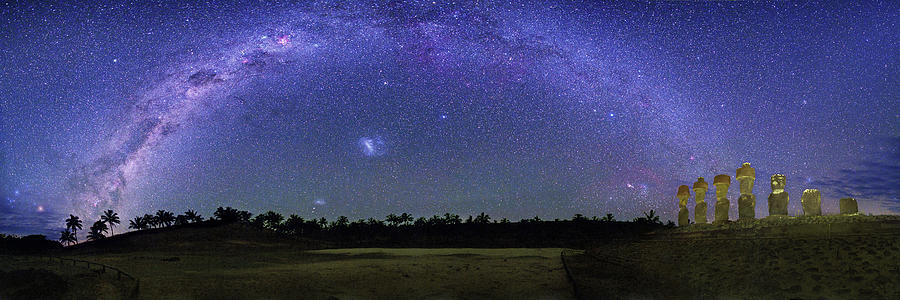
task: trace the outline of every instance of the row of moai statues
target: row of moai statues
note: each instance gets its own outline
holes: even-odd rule
[[[755,210],[756,198],[752,191],[755,178],[755,169],[751,167],[749,163],[745,163],[737,169],[735,178],[740,182],[740,195],[738,199],[738,220],[750,220],[755,219]],[[768,211],[770,216],[787,216],[789,196],[785,190],[786,184],[786,176],[782,174],[775,174],[771,176],[772,193],[768,197]],[[731,177],[725,174],[715,175],[713,182],[716,189],[716,200],[714,216],[714,223],[724,223],[729,221],[730,200],[726,197],[731,183]],[[694,209],[694,219],[696,224],[706,224],[708,207],[705,198],[708,188],[708,184],[702,176],[693,185],[696,205]],[[805,189],[801,198],[801,205],[805,216],[817,216],[822,215],[821,208],[821,193],[815,189]],[[677,197],[679,201],[678,226],[686,226],[690,224],[689,213],[687,206],[691,188],[685,184],[678,187]],[[840,214],[853,214],[858,213],[858,205],[856,200],[852,198],[842,198],[840,202]]]

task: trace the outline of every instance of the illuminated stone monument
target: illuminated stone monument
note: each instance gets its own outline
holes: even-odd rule
[[[730,203],[727,198],[727,194],[731,181],[729,176],[724,174],[714,176],[714,185],[716,188],[716,193],[715,216],[714,223],[726,223],[729,219],[729,213]]]
[[[775,174],[771,176],[771,186],[772,192],[768,197],[768,206],[769,216],[788,216],[788,210],[789,194],[785,191],[786,183],[786,177],[782,174]]]
[[[805,189],[801,197],[801,202],[803,211],[805,216],[821,216],[821,195],[819,191],[815,189]]]
[[[695,224],[707,224],[707,214],[708,206],[705,200],[705,196],[708,189],[708,183],[704,181],[704,177],[699,177],[697,181],[693,184],[693,188],[695,195],[695,200],[696,204],[694,213],[695,219]]]
[[[843,198],[839,200],[840,212],[840,214],[854,214],[858,213],[858,204],[856,199],[852,198]]]
[[[736,170],[736,178],[740,183],[740,196],[738,200],[739,220],[751,220],[755,218],[755,205],[756,197],[752,193],[753,185],[755,178],[755,169],[750,166],[750,163],[746,162],[742,166]]]
[[[686,185],[682,185],[678,187],[677,197],[679,200],[678,226],[689,226],[689,213],[687,207],[687,201],[690,196],[690,188]]]

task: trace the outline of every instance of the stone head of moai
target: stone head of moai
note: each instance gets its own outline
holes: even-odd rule
[[[727,198],[728,189],[731,183],[731,180],[729,176],[724,174],[714,176],[714,185],[716,188],[716,198]]]
[[[743,194],[752,194],[752,190],[755,177],[755,169],[751,167],[749,162],[746,162],[741,165],[743,166],[736,170],[736,178],[740,183],[740,192],[743,196]]]
[[[706,202],[705,201],[705,195],[708,189],[708,183],[706,182],[705,181],[703,177],[698,177],[698,179],[693,185],[693,190],[695,194],[697,204],[698,203]]]
[[[776,194],[784,192],[784,190],[786,186],[786,176],[782,174],[775,174],[771,176],[771,182],[772,194]]]
[[[690,197],[690,188],[686,185],[682,185],[678,187],[677,197],[679,200],[679,206],[682,207],[686,207],[688,198]]]

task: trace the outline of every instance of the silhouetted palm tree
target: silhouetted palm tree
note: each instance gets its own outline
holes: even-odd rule
[[[284,216],[279,213],[273,211],[269,211],[262,215],[261,215],[264,226],[272,230],[276,230],[280,229],[282,221],[284,220]]]
[[[296,214],[291,214],[284,223],[285,232],[290,233],[288,234],[302,235],[304,219]]]
[[[174,224],[177,225],[182,225],[187,224],[191,221],[190,220],[187,216],[183,215],[177,215],[175,218]]]
[[[105,238],[105,236],[103,233],[92,229],[88,234],[87,239],[91,241],[99,240],[100,239]]]
[[[448,224],[454,225],[458,224],[462,224],[462,220],[460,216],[456,214],[445,213],[444,215],[444,219],[447,225]]]
[[[195,211],[193,210],[189,210],[184,213],[184,214],[188,219],[190,222],[195,223],[200,222],[202,221],[202,217]]]
[[[109,230],[105,222],[98,220],[90,227],[90,231],[88,235],[88,239],[91,240],[97,240],[105,237],[105,233]]]
[[[142,216],[136,216],[135,218],[129,221],[129,228],[137,230],[142,230],[147,229],[148,225],[148,222],[146,218]]]
[[[113,229],[116,225],[120,223],[120,220],[117,214],[118,213],[113,212],[113,210],[106,210],[100,218],[101,221],[107,223],[109,227],[110,233],[110,235],[114,235]]]
[[[349,219],[345,216],[339,216],[332,224],[331,228],[343,228],[347,227],[349,223]]]
[[[156,213],[156,217],[160,225],[163,225],[167,227],[172,225],[175,221],[175,217],[173,213],[168,211],[162,210],[158,210]]]
[[[413,216],[407,213],[402,213],[399,217],[399,222],[405,225],[413,221]]]
[[[155,228],[159,227],[160,224],[158,219],[155,215],[145,214],[143,217],[145,221],[146,223],[147,221],[148,226],[152,228]]]
[[[70,245],[75,242],[75,237],[74,233],[67,229],[63,231],[61,231],[61,235],[59,239],[60,242],[65,244]]]
[[[482,212],[477,216],[475,217],[474,222],[474,223],[485,224],[489,223],[491,218],[483,212]]]
[[[75,238],[75,242],[77,243],[77,230],[79,230],[83,229],[82,220],[77,216],[71,215],[71,213],[69,218],[65,220],[66,224],[66,228],[72,231]]]
[[[373,218],[370,217],[366,222],[369,226],[383,226],[384,224],[384,222],[380,220]]]
[[[635,218],[633,221],[637,223],[646,223],[662,225],[663,224],[660,220],[658,215],[656,215],[654,210],[650,210],[648,214],[648,212],[643,212],[644,216],[642,217]]]
[[[601,217],[601,221],[606,222],[614,222],[615,220],[615,219],[613,215],[614,214],[608,213],[602,218]]]
[[[396,227],[397,226],[401,223],[401,221],[400,217],[392,213],[388,215],[387,215],[385,219],[385,222],[392,226]]]

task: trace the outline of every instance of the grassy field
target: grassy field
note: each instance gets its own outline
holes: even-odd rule
[[[74,265],[68,262],[62,263],[58,260],[49,260],[43,256],[0,255],[0,299],[122,299],[127,297],[129,292],[134,289],[134,281],[120,280],[111,272],[101,273],[101,269],[96,266],[89,267],[82,263]]]
[[[825,217],[776,220],[759,220],[754,224],[731,224],[727,226],[676,230],[637,241],[604,243],[588,250],[584,255],[571,257],[569,264],[582,298],[590,299],[594,298],[715,299],[900,299],[900,223],[896,217],[865,220],[870,217],[847,218],[834,222],[821,222]],[[771,226],[770,222],[791,224],[787,226]]]
[[[560,249],[339,249],[304,251],[286,251],[275,248],[248,247],[246,253],[186,253],[147,251],[99,255],[78,255],[79,258],[116,266],[141,279],[141,297],[149,299],[393,299],[399,298],[423,299],[571,299],[573,295],[559,258]]]
[[[143,299],[574,299],[900,299],[900,218],[855,218],[831,220],[825,218],[761,220],[756,223],[662,230],[638,239],[601,239],[583,252],[557,248],[337,248],[327,242],[292,238],[239,225],[201,226],[129,234],[72,247],[54,255],[112,265],[140,279],[139,296]],[[110,273],[102,274],[93,269],[49,262],[41,257],[3,256],[0,262],[0,299],[122,299],[131,289],[130,281],[115,279]],[[559,252],[566,251],[565,263],[573,280],[569,282]]]

